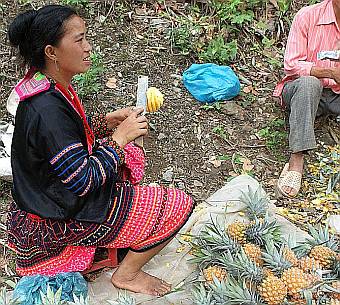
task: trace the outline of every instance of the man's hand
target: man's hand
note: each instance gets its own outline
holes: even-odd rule
[[[316,67],[312,67],[310,74],[312,76],[314,76],[318,78],[329,78],[334,79],[337,84],[340,84],[340,67],[330,68]]]
[[[331,74],[333,74],[331,78],[333,78],[334,79],[336,83],[340,85],[340,67],[335,67],[337,68],[333,68],[333,73]]]
[[[112,129],[116,127],[124,121],[133,111],[133,107],[127,107],[129,108],[125,108],[114,111],[106,114],[107,124],[109,129]]]

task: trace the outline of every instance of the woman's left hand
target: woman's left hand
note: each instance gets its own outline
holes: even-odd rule
[[[132,113],[133,109],[133,107],[126,107],[128,108],[123,108],[106,114],[107,124],[109,129],[112,129],[116,127],[122,122]]]

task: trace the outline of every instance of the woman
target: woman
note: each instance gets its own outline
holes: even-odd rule
[[[147,133],[147,122],[140,109],[121,109],[105,115],[86,117],[82,105],[70,83],[74,75],[87,71],[90,66],[91,47],[85,37],[86,30],[84,21],[70,8],[57,5],[49,5],[38,10],[34,10],[18,15],[9,28],[9,40],[18,50],[29,70],[25,77],[16,85],[15,90],[20,100],[16,114],[15,130],[12,145],[13,191],[14,203],[10,211],[8,220],[9,244],[17,253],[17,272],[21,275],[41,274],[52,275],[60,272],[85,270],[91,265],[96,247],[130,248],[130,250],[112,277],[112,282],[116,287],[153,295],[162,295],[170,291],[170,284],[141,271],[142,266],[162,249],[184,224],[192,211],[192,199],[180,190],[135,185],[122,178],[129,177],[139,182],[144,157],[140,149],[131,143],[134,139]],[[95,139],[108,137],[106,144],[99,144]]]

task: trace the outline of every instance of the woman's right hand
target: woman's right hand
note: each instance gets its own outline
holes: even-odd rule
[[[145,116],[139,115],[143,112],[143,108],[135,108],[127,118],[118,125],[115,131],[112,135],[112,140],[116,141],[121,147],[125,147],[124,146],[138,137],[147,134],[148,126],[147,120]]]

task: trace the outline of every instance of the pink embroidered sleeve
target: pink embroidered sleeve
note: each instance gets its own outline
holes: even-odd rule
[[[307,60],[308,49],[308,30],[309,24],[305,14],[298,13],[294,19],[291,28],[287,42],[284,59],[284,69],[287,76],[309,76],[311,69],[315,63]]]

